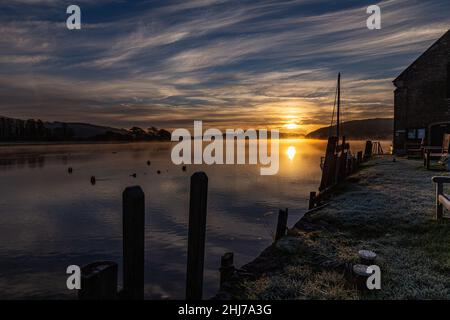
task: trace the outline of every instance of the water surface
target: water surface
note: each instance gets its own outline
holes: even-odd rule
[[[309,192],[317,189],[321,174],[319,163],[325,149],[325,141],[283,140],[280,144],[280,170],[276,176],[261,176],[257,165],[228,165],[216,166],[188,165],[186,173],[170,162],[171,143],[104,144],[98,145],[2,146],[0,150],[0,299],[29,298],[76,298],[76,293],[67,290],[65,269],[71,264],[82,265],[99,260],[112,260],[122,264],[121,192],[128,186],[140,185],[146,194],[145,267],[145,294],[148,299],[172,299],[184,297],[190,176],[196,171],[205,171],[209,178],[208,208],[204,292],[206,298],[211,296],[218,290],[220,257],[226,252],[235,252],[235,265],[240,266],[252,260],[272,242],[278,209],[289,208],[289,225],[295,224],[307,209]],[[355,151],[363,149],[363,142],[353,142],[352,147]],[[97,176],[96,185],[90,183],[90,176]],[[73,173],[69,174],[67,168],[73,167]],[[136,178],[129,176],[136,173]]]

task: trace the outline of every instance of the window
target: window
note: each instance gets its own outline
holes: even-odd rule
[[[409,129],[408,132],[408,139],[414,140],[415,138],[416,140],[417,130],[415,129]]]
[[[417,138],[420,139],[425,139],[426,133],[426,129],[422,128],[420,129],[418,129],[417,134]]]

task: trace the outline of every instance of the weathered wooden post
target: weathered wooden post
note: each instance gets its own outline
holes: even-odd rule
[[[310,210],[314,208],[316,204],[317,193],[315,192],[310,192],[309,203],[308,210]]]
[[[224,283],[225,283],[230,280],[230,279],[234,273],[235,269],[234,264],[234,254],[231,252],[229,252],[224,254],[221,258],[220,277],[220,288],[222,288]]]
[[[202,299],[203,278],[204,264],[205,237],[206,229],[207,204],[208,182],[208,176],[203,172],[198,172],[193,174],[191,178],[190,191],[189,223],[188,240],[187,274],[186,277],[186,300],[198,300]]]
[[[372,154],[373,146],[372,141],[366,141],[366,143],[364,155],[364,160],[366,161],[372,158]]]
[[[81,288],[78,292],[78,296],[79,300],[115,300],[117,296],[117,284],[118,268],[117,263],[108,261],[103,261],[99,262],[95,262],[87,265],[81,268]]]
[[[288,209],[284,210],[279,210],[278,220],[277,224],[277,228],[275,237],[275,241],[277,241],[280,239],[285,236],[287,227],[288,211]]]
[[[361,151],[360,150],[357,154],[357,165],[359,166],[363,161],[363,152]]]
[[[440,197],[444,195],[443,184],[446,180],[447,183],[450,182],[450,177],[433,177],[432,180],[436,185],[436,220],[441,220],[443,217],[443,205],[441,202]]]
[[[144,298],[144,239],[145,217],[145,197],[142,189],[138,186],[126,188],[123,193],[123,290],[121,296],[125,299],[136,300],[140,300]]]
[[[333,185],[335,180],[336,160],[335,154],[337,145],[337,137],[329,137],[324,161],[323,166],[321,182],[319,189],[321,191],[326,189]]]

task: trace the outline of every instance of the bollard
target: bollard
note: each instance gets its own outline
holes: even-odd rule
[[[207,175],[203,172],[198,172],[193,174],[191,178],[190,191],[189,221],[188,242],[187,272],[186,277],[186,300],[201,300],[202,296],[204,261],[205,239],[206,227],[207,205],[208,179]]]
[[[95,262],[87,265],[81,268],[81,288],[78,292],[78,300],[115,300],[117,296],[117,285],[118,267],[116,262],[103,261],[101,262]]]
[[[277,224],[277,228],[275,237],[275,241],[277,241],[280,239],[285,236],[287,227],[288,211],[288,209],[284,210],[279,210],[278,220]]]
[[[368,250],[360,250],[358,253],[359,258],[362,265],[366,265],[370,266],[375,264],[375,261],[377,256],[375,252]]]
[[[145,215],[145,197],[143,191],[139,186],[125,188],[123,195],[123,285],[122,298],[130,300],[142,300],[144,297],[144,241]]]

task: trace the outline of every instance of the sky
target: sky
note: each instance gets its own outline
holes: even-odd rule
[[[241,0],[151,0],[133,1],[111,0],[0,0],[0,115],[17,118],[84,122],[128,128],[136,125],[145,128],[152,126],[169,129],[192,128],[194,120],[202,120],[205,127],[230,128],[293,128],[303,134],[330,123],[338,71],[342,73],[342,121],[393,116],[393,79],[450,28],[450,0],[331,1],[319,0],[279,0],[275,1]],[[367,6],[378,4],[382,11],[382,30],[369,30],[366,26]],[[66,7],[76,3],[81,9],[81,30],[68,30],[66,26]]]

